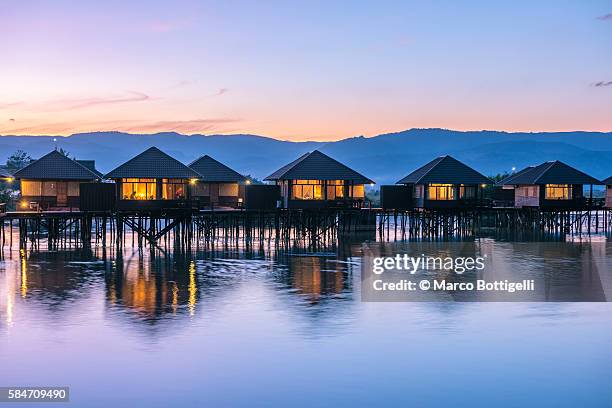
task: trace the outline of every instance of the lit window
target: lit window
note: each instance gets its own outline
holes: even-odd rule
[[[353,192],[352,197],[355,198],[364,198],[365,196],[365,191],[363,183],[358,185],[354,185],[353,188]]]
[[[568,184],[547,184],[545,187],[545,198],[548,200],[570,200],[572,197],[572,186]]]
[[[122,181],[122,198],[125,200],[156,200],[156,184],[155,179],[143,178],[124,178]]]
[[[327,199],[330,200],[340,199],[344,198],[344,180],[328,180],[326,182],[327,188],[326,186],[327,192]]]
[[[162,199],[167,200],[178,200],[186,198],[186,179],[162,179]]]
[[[322,181],[318,180],[295,180],[292,189],[292,199],[301,200],[323,200],[323,185]]]
[[[454,188],[452,184],[429,184],[428,191],[428,200],[455,200]]]

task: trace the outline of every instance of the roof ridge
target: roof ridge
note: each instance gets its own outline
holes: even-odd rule
[[[104,175],[104,178],[108,178],[111,173],[118,172],[136,161],[140,158],[147,153],[151,151],[157,152],[161,154],[163,158],[186,168],[189,172],[193,172],[196,176],[201,176],[199,173],[172,156],[165,152],[155,146],[151,146],[125,162],[121,164],[109,172]]]
[[[310,171],[321,172],[319,167],[325,163],[331,165],[341,173],[345,173],[340,177],[347,177],[347,179],[358,180],[363,181],[363,183],[374,183],[374,181],[366,177],[362,174],[343,163],[333,158],[317,149],[313,150],[313,151],[305,153],[293,161],[283,166],[265,178],[264,180],[272,181],[279,180],[296,176],[295,173],[299,173],[302,165],[307,168],[311,165],[306,160],[312,157],[312,163],[316,165],[317,169],[310,169]],[[327,176],[318,174],[317,178],[329,179],[329,173]]]
[[[283,172],[277,175],[278,180],[279,179],[283,176],[290,170],[292,169],[298,164],[311,155],[314,151],[311,152],[307,152],[293,161],[289,163],[285,166],[278,170],[284,170]]]
[[[431,167],[426,171],[418,178],[414,184],[417,184],[430,172],[446,158],[451,156],[448,155],[444,156],[439,156],[431,161],[422,166],[412,172],[415,172],[431,164]]]
[[[338,164],[346,169],[356,173],[358,175],[368,180],[372,183],[374,182],[359,172],[349,167],[343,163],[326,154],[322,152],[317,149],[316,149],[310,154],[317,152],[322,155]]]
[[[538,184],[537,183],[543,175],[553,167],[558,161],[557,160],[549,162],[549,164],[534,180],[534,184]]]
[[[414,170],[395,183],[397,184],[415,184],[436,183],[441,181],[431,181],[431,179],[440,179],[440,172],[444,172],[450,170],[453,174],[446,174],[444,179],[461,179],[475,181],[479,184],[483,183],[492,184],[492,180],[478,171],[450,155],[446,155],[437,157]]]
[[[86,170],[94,175],[97,179],[101,178],[101,175],[99,175],[94,172],[87,167],[80,163],[79,163],[77,159],[76,158],[74,159],[69,159],[71,160],[76,164],[82,167]],[[91,160],[94,161],[95,163],[95,160]]]
[[[204,178],[204,174],[202,174],[196,170],[191,167],[194,166],[199,162],[204,159],[208,159],[215,163],[217,165],[233,173],[243,179],[244,179],[248,178],[224,163],[207,154],[204,154],[190,163],[190,164],[186,166],[188,167],[195,171],[199,174]]]

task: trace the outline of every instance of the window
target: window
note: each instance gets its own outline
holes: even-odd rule
[[[572,197],[572,186],[568,184],[546,184],[545,189],[545,199],[550,200],[570,200]]]
[[[219,185],[219,196],[228,197],[233,197],[238,196],[239,190],[238,184],[236,183],[222,183],[220,184]]]
[[[209,184],[207,183],[199,182],[192,186],[192,195],[195,196],[209,196],[210,194]]]
[[[429,184],[428,191],[428,200],[455,200],[454,188],[453,184]]]
[[[178,200],[186,198],[186,180],[182,179],[162,179],[162,200]]]
[[[21,183],[21,192],[22,196],[39,196],[41,195],[42,183],[38,181],[30,181],[22,180]]]
[[[327,199],[330,200],[340,199],[344,198],[344,180],[329,180],[325,182],[327,186],[326,189],[327,195]]]
[[[462,199],[474,199],[476,196],[476,188],[477,187],[473,186],[460,185],[459,188],[459,198]]]
[[[353,188],[352,194],[352,198],[358,198],[356,199],[364,198],[365,196],[365,191],[363,183],[358,185],[354,185]]]
[[[414,191],[415,197],[416,198],[421,199],[419,198],[423,198],[423,192],[424,190],[423,185],[415,185]]]
[[[122,181],[122,198],[125,200],[156,200],[156,183],[155,179],[141,178],[124,178]]]
[[[295,180],[292,189],[292,199],[301,200],[323,200],[323,185],[322,181],[318,180]]]

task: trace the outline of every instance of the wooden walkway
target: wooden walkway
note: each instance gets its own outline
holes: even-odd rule
[[[88,247],[92,245],[113,246],[135,245],[139,247],[165,250],[189,248],[193,246],[209,246],[221,243],[249,246],[256,242],[266,242],[280,249],[297,245],[314,250],[340,240],[353,239],[378,240],[429,239],[451,239],[475,236],[488,229],[509,233],[535,232],[559,235],[610,233],[612,222],[612,210],[606,209],[588,211],[572,210],[546,211],[535,209],[495,208],[472,210],[427,210],[385,211],[379,208],[363,209],[285,210],[260,211],[237,209],[193,210],[176,210],[165,212],[129,212],[101,213],[77,211],[9,212],[0,214],[0,250],[14,247],[40,249],[42,245],[48,249],[72,247]]]

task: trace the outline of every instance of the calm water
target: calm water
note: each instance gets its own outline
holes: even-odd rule
[[[120,254],[100,250],[28,253],[8,252],[0,263],[0,385],[70,385],[72,406],[85,407],[134,406],[160,407],[175,406],[380,406],[384,403],[406,406],[546,406],[555,407],[610,406],[612,392],[609,384],[612,362],[612,304],[603,302],[563,303],[482,303],[478,302],[366,303],[360,300],[361,244],[346,244],[339,248],[309,256],[237,251],[197,252],[187,255],[152,256],[129,247]],[[547,275],[552,288],[563,294],[573,285],[586,286],[591,300],[606,300],[608,272],[599,269],[599,289],[592,291],[592,276],[576,276],[566,272],[586,260],[576,254],[576,243],[557,243],[533,256],[523,253],[532,249],[489,240],[488,244],[510,257],[522,260],[521,274]],[[603,244],[604,256],[610,255],[610,244]]]

